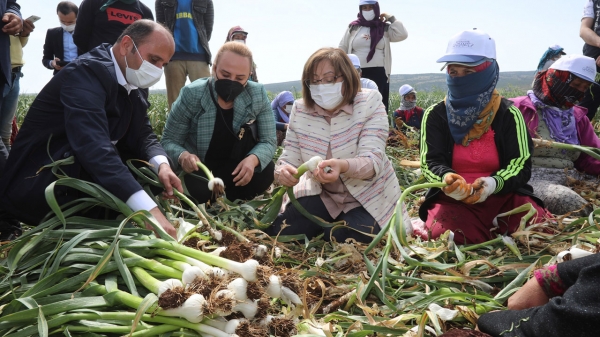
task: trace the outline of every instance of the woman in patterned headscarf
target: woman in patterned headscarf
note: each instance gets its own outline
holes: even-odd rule
[[[564,143],[599,148],[600,142],[586,114],[587,110],[577,105],[582,100],[584,93],[594,81],[596,75],[595,60],[587,56],[569,55],[558,60],[546,71],[540,72],[536,77],[532,90],[528,91],[526,96],[513,98],[515,106],[521,110],[531,137],[544,139]],[[556,214],[563,214],[581,209],[581,215],[588,215],[592,209],[586,200],[567,186],[567,175],[572,176],[580,180],[597,181],[596,176],[600,175],[600,161],[578,151],[570,151],[542,147],[534,149],[532,161],[533,165],[531,183],[535,192],[544,202],[550,212]],[[587,174],[580,174],[576,171],[581,171]],[[568,174],[564,174],[567,168]]]
[[[501,97],[495,88],[499,77],[499,68],[495,58],[495,42],[484,32],[473,30],[457,34],[449,42],[446,55],[437,61],[446,63],[448,92],[443,101],[427,109],[423,117],[421,133],[421,168],[424,175],[431,182],[445,182],[449,185],[441,189],[431,189],[427,192],[425,201],[419,209],[419,215],[425,223],[425,229],[416,228],[415,232],[425,238],[436,238],[448,230],[454,231],[454,240],[458,243],[480,243],[494,238],[499,234],[513,233],[517,228],[524,212],[508,217],[495,218],[500,214],[531,202],[538,212],[533,221],[541,221],[546,213],[527,182],[530,176],[532,143],[526,132],[526,127],[520,112],[506,99]]]

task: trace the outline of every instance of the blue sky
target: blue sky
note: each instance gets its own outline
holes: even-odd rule
[[[549,45],[558,44],[564,47],[566,52],[581,54],[583,42],[579,36],[580,22],[586,0],[380,0],[381,11],[392,14],[404,23],[409,35],[407,40],[392,44],[392,74],[438,73],[441,66],[434,61],[444,54],[448,39],[459,31],[476,27],[490,34],[496,41],[498,62],[502,71],[522,71],[535,69],[540,57]],[[247,43],[253,52],[260,82],[269,83],[297,80],[300,76],[306,59],[318,48],[326,46],[337,47],[349,22],[355,19],[358,12],[358,0],[214,0],[215,20],[210,46],[212,53],[216,52],[224,41],[229,28],[238,24],[249,32]],[[57,0],[19,0],[24,18],[33,14],[41,17],[24,50],[26,64],[23,70],[25,76],[21,80],[21,93],[38,93],[52,76],[52,71],[42,67],[43,46],[47,29],[59,26],[56,10]],[[154,0],[141,0],[154,12]],[[163,77],[152,89],[165,89]],[[82,0],[73,0],[78,6]]]

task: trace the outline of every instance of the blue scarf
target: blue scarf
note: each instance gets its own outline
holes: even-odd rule
[[[448,73],[446,80],[448,88],[447,98],[445,103],[448,123],[452,136],[456,144],[462,144],[463,139],[468,133],[473,125],[478,121],[480,113],[487,105],[490,101],[499,77],[499,68],[496,60],[491,60],[492,64],[482,71],[461,77],[451,77]]]

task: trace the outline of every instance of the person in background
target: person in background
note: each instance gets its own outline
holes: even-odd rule
[[[175,39],[176,49],[174,56],[165,67],[166,90],[169,109],[178,96],[181,89],[185,84],[187,76],[192,83],[197,79],[210,76],[211,54],[209,47],[214,21],[214,9],[212,0],[156,0],[155,5],[157,20],[171,30]]]
[[[294,98],[293,94],[289,91],[283,91],[276,96],[271,103],[271,108],[272,108],[276,124],[277,142],[277,146],[281,146],[285,138],[286,132],[288,128],[289,118],[294,102]]]
[[[567,336],[590,337],[598,336],[597,322],[600,317],[600,298],[598,288],[598,279],[600,279],[600,253],[587,256],[543,267],[534,271],[533,277],[514,294],[508,299],[508,310],[496,311],[481,315],[477,322],[479,330],[494,337],[560,337]]]
[[[409,37],[404,25],[392,15],[385,13],[380,13],[380,9],[378,1],[372,0],[360,0],[358,18],[350,23],[339,45],[339,47],[349,54],[356,54],[359,58],[363,76],[372,80],[376,83],[378,89],[382,96],[383,102],[387,112],[389,104],[389,85],[392,61],[390,43],[402,41]]]
[[[249,48],[243,44],[228,42],[223,45],[216,54],[211,77],[198,80],[184,87],[168,115],[161,142],[171,159],[177,163],[176,169],[188,173],[183,178],[185,187],[191,196],[200,204],[214,199],[206,181],[199,179],[197,162],[201,161],[212,171],[214,176],[223,179],[226,197],[230,200],[249,200],[262,193],[273,183],[274,164],[272,160],[276,149],[275,122],[264,85],[248,80],[252,63],[252,54]],[[254,136],[251,123],[255,125],[257,134]]]
[[[577,105],[596,78],[595,60],[581,55],[567,55],[551,65],[548,70],[538,73],[534,82],[533,89],[528,91],[527,95],[511,99],[516,107],[521,111],[531,137],[570,144],[600,148],[600,141],[586,114],[586,110]],[[567,174],[576,177],[580,181],[587,181],[595,185],[600,174],[600,161],[584,153],[544,147],[535,147],[532,157],[532,175],[529,183],[551,213],[560,215],[582,209],[580,216],[587,216],[592,210],[591,206],[584,208],[589,203],[567,185]]]
[[[9,90],[13,80],[13,73],[11,65],[10,44],[10,35],[20,34],[23,29],[23,22],[20,11],[20,7],[15,0],[0,0],[0,17],[2,21],[2,27],[0,31],[0,92],[2,92],[2,96],[0,96],[0,106],[2,103],[5,90]],[[5,146],[4,142],[0,142],[0,178],[4,178],[2,171],[6,163],[8,156],[8,151]],[[11,228],[13,224],[5,223],[0,218],[0,227],[5,226]]]
[[[242,27],[238,26],[233,26],[229,31],[225,42],[229,42],[231,41],[246,44],[248,32],[244,31]],[[258,82],[258,79],[256,71],[256,65],[254,62],[252,63],[250,80],[254,82]]]
[[[541,58],[537,67],[537,73],[545,71],[555,62],[561,58],[562,56],[566,54],[561,46],[557,45],[553,45],[548,48],[545,52]]]
[[[79,9],[75,4],[69,1],[62,1],[57,6],[57,14],[60,23],[60,27],[48,29],[44,43],[42,64],[47,68],[53,70],[55,75],[67,63],[78,57],[77,48],[73,40],[73,35],[76,25],[76,21]]]
[[[400,187],[392,166],[385,153],[389,127],[387,114],[379,92],[374,90],[361,91],[358,73],[344,51],[338,48],[321,48],[311,55],[305,64],[302,76],[302,99],[298,99],[293,107],[283,152],[279,158],[275,175],[276,181],[285,186],[292,187],[299,204],[312,214],[328,222],[345,220],[347,226],[334,229],[321,227],[302,215],[293,204],[287,204],[283,213],[279,214],[267,233],[271,235],[288,235],[303,234],[310,239],[323,233],[326,241],[333,239],[342,242],[349,238],[362,242],[371,242],[371,237],[365,234],[376,234],[387,224],[393,213],[400,194]],[[307,172],[298,179],[293,177],[299,166],[315,156],[325,159],[311,172]],[[406,213],[404,218],[410,227],[410,218]]]
[[[421,124],[423,116],[423,109],[416,105],[416,92],[413,87],[407,84],[403,84],[399,89],[399,93],[401,101],[398,109],[394,111],[393,115],[394,127],[401,129],[405,125],[418,129],[421,129]]]
[[[496,216],[530,202],[538,213],[531,219],[536,223],[541,222],[546,214],[541,201],[533,195],[533,189],[527,183],[531,174],[531,154],[533,147],[520,111],[508,100],[500,96],[496,88],[499,77],[499,68],[496,58],[495,42],[489,35],[479,30],[470,30],[454,35],[448,43],[446,54],[437,62],[446,62],[448,92],[444,100],[427,109],[423,117],[421,132],[421,170],[429,182],[445,182],[448,186],[441,188],[432,188],[426,193],[425,200],[419,209],[419,216],[425,223],[425,230],[414,231],[423,238],[435,239],[448,230],[454,232],[454,239],[457,244],[486,242],[500,234],[512,233],[519,227],[521,218],[527,211],[498,219],[498,228],[494,224]]]
[[[360,60],[357,55],[352,54],[348,54],[348,56],[351,61],[353,65],[357,71],[360,78],[362,88],[370,89],[374,90],[378,90],[377,84],[373,81],[367,78],[363,78],[362,76],[362,72],[360,64]]]
[[[25,63],[23,57],[23,47],[27,44],[30,34],[35,28],[34,24],[28,20],[23,20],[23,29],[18,36],[10,36],[10,54],[12,71],[11,80],[4,88],[0,105],[0,132],[1,140],[8,152],[10,152],[11,146],[11,140],[13,129],[13,122],[18,104],[20,88],[20,78],[23,77],[22,68]]]
[[[600,2],[597,0],[584,0],[586,1],[580,28],[580,36],[585,43],[583,49],[583,55],[593,58],[596,63],[596,72],[600,71],[600,12],[596,9],[600,7]],[[600,105],[600,86],[594,85],[587,90],[583,99],[579,105],[587,109],[587,117],[592,122]]]
[[[73,40],[78,49],[78,54],[81,55],[89,51],[102,43],[114,43],[124,30],[133,23],[141,19],[155,20],[150,9],[139,0],[83,0],[79,7],[76,23],[77,28],[73,36]]]
[[[159,81],[162,74],[162,67],[173,55],[175,46],[170,32],[162,26],[150,20],[139,20],[126,28],[113,46],[105,43],[77,58],[56,74],[38,94],[29,109],[7,162],[0,184],[0,237],[14,235],[17,229],[5,225],[20,221],[32,226],[38,225],[50,210],[44,192],[47,186],[58,179],[52,169],[39,169],[70,157],[71,161],[63,162],[59,171],[70,177],[94,182],[125,202],[133,211],[148,210],[172,237],[176,234],[175,229],[160,211],[155,202],[142,188],[123,161],[132,158],[149,162],[169,196],[174,188],[182,191],[181,182],[171,169],[165,152],[158,142],[150,124],[147,113],[149,105],[146,91],[137,88],[147,88]],[[62,205],[85,195],[72,189],[58,187],[55,194],[58,204]],[[101,216],[91,210],[85,216]]]

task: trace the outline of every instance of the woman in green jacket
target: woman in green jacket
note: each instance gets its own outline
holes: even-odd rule
[[[206,183],[198,179],[196,162],[201,161],[218,177],[224,181],[226,197],[231,200],[252,198],[266,190],[273,181],[274,165],[272,161],[276,147],[276,139],[275,124],[267,95],[263,85],[249,81],[253,53],[243,44],[229,42],[224,44],[217,53],[212,71],[213,77],[196,80],[183,88],[168,117],[161,142],[167,153],[176,164],[176,168],[188,173],[183,179],[186,189],[199,202],[205,202],[211,199],[211,194]]]

